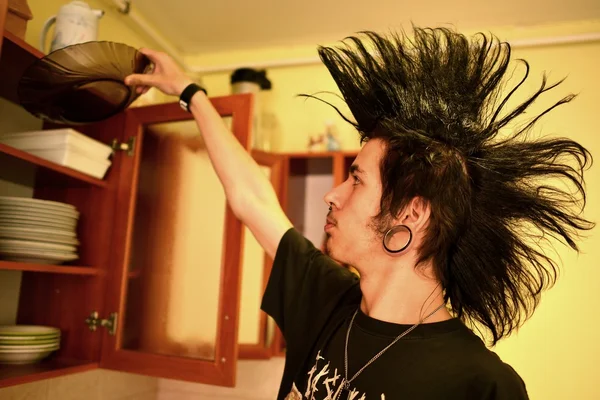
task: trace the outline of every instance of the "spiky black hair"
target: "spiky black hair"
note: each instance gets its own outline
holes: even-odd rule
[[[511,57],[511,46],[490,35],[480,34],[470,38],[446,28],[424,29],[415,27],[412,39],[405,33],[384,36],[371,31],[348,38],[341,47],[319,47],[319,54],[338,86],[354,118],[342,117],[355,126],[363,141],[380,137],[386,144],[386,153],[381,164],[382,191],[381,210],[375,224],[383,232],[390,217],[396,217],[415,196],[427,199],[431,208],[431,217],[419,254],[419,263],[432,259],[436,274],[444,287],[446,300],[456,315],[467,322],[478,322],[490,331],[493,344],[519,327],[531,316],[539,302],[540,294],[555,283],[558,273],[558,264],[539,245],[550,236],[561,240],[577,251],[576,239],[580,231],[590,229],[595,225],[581,215],[586,200],[583,173],[591,164],[592,158],[589,152],[577,142],[566,138],[530,138],[531,127],[545,114],[575,97],[568,95],[507,135],[499,133],[529,108],[536,99],[561,83],[548,84],[545,75],[538,90],[512,110],[506,110],[507,103],[528,78],[530,65],[521,59],[525,72],[523,77],[505,96],[503,91]],[[553,178],[557,178],[571,187],[553,184]]]

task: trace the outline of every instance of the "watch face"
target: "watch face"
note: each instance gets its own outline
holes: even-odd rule
[[[185,101],[181,100],[179,100],[179,104],[182,109],[186,111],[189,111],[188,106],[188,105]]]

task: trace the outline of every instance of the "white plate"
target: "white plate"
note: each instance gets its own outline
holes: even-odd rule
[[[0,336],[0,345],[6,346],[9,345],[35,345],[39,344],[60,343],[60,334],[55,336],[8,336],[4,337]]]
[[[5,226],[35,228],[55,229],[64,230],[75,231],[76,224],[65,224],[60,222],[52,221],[24,219],[25,218],[8,218],[0,217],[0,225]]]
[[[15,325],[0,325],[0,336],[4,337],[9,336],[25,336],[29,337],[34,336],[56,336],[61,334],[60,329],[55,327],[50,326],[34,325],[21,325],[17,324]]]
[[[37,350],[45,350],[54,349],[59,347],[59,341],[54,341],[56,342],[46,344],[32,345],[0,345],[0,352],[10,352],[15,351],[27,352]]]
[[[60,336],[55,336],[57,337],[52,337],[48,338],[38,337],[28,338],[16,340],[13,338],[8,339],[4,339],[0,338],[0,346],[24,346],[39,345],[60,344]]]
[[[4,334],[0,333],[0,342],[4,342],[11,341],[9,342],[32,341],[38,341],[59,340],[61,335],[59,331],[58,333],[44,334],[39,334],[17,333],[12,334],[10,333]]]
[[[76,226],[77,222],[77,219],[68,217],[64,217],[60,216],[37,213],[17,212],[0,210],[0,219],[15,219],[31,221],[38,221],[42,222],[55,223],[61,225]]]
[[[0,364],[9,364],[13,365],[26,364],[30,364],[35,363],[49,356],[53,351],[58,350],[58,348],[53,350],[42,350],[44,351],[37,350],[29,352],[12,352],[0,353]]]
[[[55,228],[33,228],[17,226],[6,226],[0,224],[0,231],[7,233],[7,234],[11,232],[26,234],[46,236],[50,236],[54,237],[58,236],[66,238],[76,238],[76,233],[72,230],[63,230]]]
[[[27,151],[37,149],[43,149],[61,147],[69,145],[73,145],[80,151],[88,154],[94,158],[106,159],[111,155],[113,151],[111,147],[103,143],[89,137],[71,128],[60,128],[40,131],[33,131],[10,133],[2,133],[0,136],[0,141],[13,147]]]
[[[51,234],[45,235],[39,235],[14,231],[8,228],[0,227],[0,239],[13,239],[30,241],[48,243],[55,243],[74,246],[78,246],[80,243],[77,239],[61,236],[55,236]]]
[[[34,241],[20,240],[2,239],[0,237],[0,250],[23,249],[28,249],[35,250],[63,252],[67,253],[76,252],[78,249],[74,246],[51,243],[40,242]]]
[[[0,258],[5,260],[25,263],[44,264],[56,265],[65,262],[75,260],[79,258],[77,254],[67,253],[61,253],[46,251],[36,251],[24,249],[13,249],[9,250],[0,250]]]
[[[30,336],[26,335],[22,336],[4,336],[0,335],[0,343],[3,345],[40,344],[43,344],[53,342],[60,342],[61,335],[60,334],[56,335],[50,335]]]
[[[29,153],[61,165],[74,169],[83,173],[100,179],[104,178],[107,171],[111,164],[111,161],[107,159],[96,159],[91,157],[87,154],[79,151],[74,146],[66,145],[65,147],[59,148],[50,148],[42,150],[28,150],[27,152]]]
[[[0,204],[17,204],[21,205],[23,204],[27,204],[44,208],[54,208],[62,210],[69,210],[76,211],[76,208],[72,205],[66,203],[44,200],[28,198],[20,197],[0,196]]]
[[[54,208],[50,208],[34,207],[28,204],[21,205],[13,204],[0,204],[0,212],[5,213],[9,213],[13,214],[18,213],[24,214],[39,215],[43,215],[49,217],[59,217],[73,219],[79,219],[79,212],[70,210],[62,210]]]

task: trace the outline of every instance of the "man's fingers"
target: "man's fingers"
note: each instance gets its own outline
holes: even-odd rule
[[[125,84],[132,86],[154,86],[157,82],[156,76],[147,74],[135,74],[125,77]]]
[[[151,49],[145,48],[141,48],[139,49],[140,53],[141,53],[147,56],[152,62],[156,64],[157,60],[161,57],[161,53],[157,51]]]

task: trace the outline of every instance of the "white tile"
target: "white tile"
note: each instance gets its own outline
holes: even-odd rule
[[[236,382],[236,386],[231,388],[166,379],[159,379],[157,400],[170,400],[215,399],[232,400],[236,399],[251,400],[274,399],[277,395],[284,367],[284,359],[278,357],[265,361],[239,361]]]
[[[133,396],[119,397],[115,397],[114,400],[157,400],[157,394],[156,390],[151,390],[153,391],[144,392],[132,395]]]
[[[103,400],[100,394],[100,376],[101,374],[99,370],[93,370],[80,373],[72,374],[48,380],[48,400]]]
[[[135,396],[144,395],[148,395],[148,393],[156,393],[158,382],[157,378],[141,375],[117,371],[101,369],[101,400],[118,400]]]
[[[0,389],[0,399],[5,400],[48,400],[48,380],[42,380],[44,381],[33,382],[25,384],[7,387]]]
[[[172,391],[168,392],[164,392],[160,393],[156,400],[272,400],[277,397],[250,397],[239,395],[231,395],[223,394],[225,395],[215,394],[205,394],[185,392]]]

